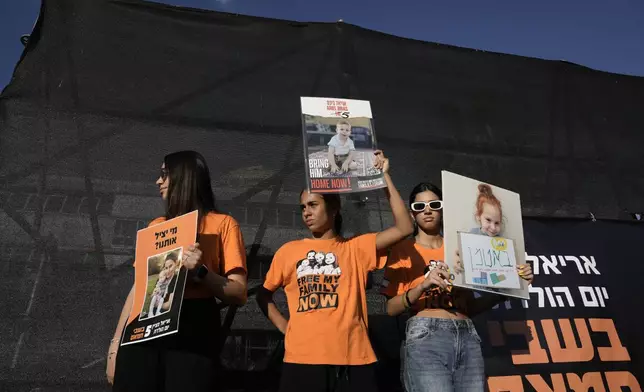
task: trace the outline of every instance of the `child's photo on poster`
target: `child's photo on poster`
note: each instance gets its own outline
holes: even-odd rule
[[[454,272],[454,285],[523,297],[527,295],[527,284],[517,275],[517,266],[525,263],[525,251],[520,198],[520,194],[477,180],[444,171],[442,172],[445,203],[444,210],[444,226],[446,242],[445,250],[450,260],[459,262],[456,269],[454,262],[449,263]]]
[[[167,312],[171,309],[173,296],[181,266],[182,254],[182,248],[177,248],[148,258],[148,274],[146,294],[143,306],[140,315],[139,320],[143,320],[159,316]]]
[[[310,177],[318,178],[339,176],[346,177],[360,177],[380,174],[379,170],[374,168],[374,140],[371,119],[367,117],[343,118],[318,116],[305,114],[304,118],[308,150],[307,155],[309,162],[309,167],[314,174]]]

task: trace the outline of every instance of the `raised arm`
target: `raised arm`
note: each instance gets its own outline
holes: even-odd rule
[[[275,304],[273,300],[273,296],[274,292],[269,290],[262,286],[259,289],[256,296],[256,300],[259,307],[266,317],[276,326],[278,330],[284,334],[286,333],[287,326],[289,321],[284,317]]]
[[[385,192],[390,204],[394,220],[394,226],[388,228],[378,233],[376,237],[376,246],[377,250],[384,250],[395,244],[413,233],[413,222],[405,204],[394,184],[389,173],[389,160],[384,155],[382,151],[378,150],[375,152],[376,160],[374,166],[384,172],[384,179],[387,186]]]

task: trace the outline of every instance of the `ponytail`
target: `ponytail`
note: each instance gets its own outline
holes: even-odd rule
[[[478,187],[479,194],[477,198],[476,205],[476,217],[480,216],[483,211],[483,204],[487,203],[497,207],[502,217],[502,210],[501,203],[497,197],[493,193],[491,186],[487,184],[479,184]]]
[[[322,197],[325,203],[327,211],[330,214],[335,213],[333,228],[336,235],[341,235],[343,220],[341,213],[341,200],[339,194],[322,194]]]

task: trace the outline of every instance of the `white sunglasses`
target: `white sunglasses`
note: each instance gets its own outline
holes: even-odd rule
[[[417,202],[413,202],[410,206],[412,211],[419,212],[423,211],[429,206],[430,210],[437,211],[442,209],[443,207],[443,202],[440,200],[432,200],[434,201],[424,202],[421,201]]]

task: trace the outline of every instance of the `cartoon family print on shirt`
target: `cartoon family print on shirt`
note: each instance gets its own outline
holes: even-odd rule
[[[337,308],[338,304],[338,295],[337,293],[341,271],[336,255],[331,252],[326,253],[313,250],[307,252],[306,257],[296,263],[296,268],[297,280],[299,291],[298,312],[305,312],[318,309],[329,308]]]
[[[329,275],[340,275],[341,271],[335,255],[331,252],[327,253],[311,250],[307,253],[307,257],[297,263],[297,277],[299,278],[305,275],[313,274],[318,275],[322,274]]]

